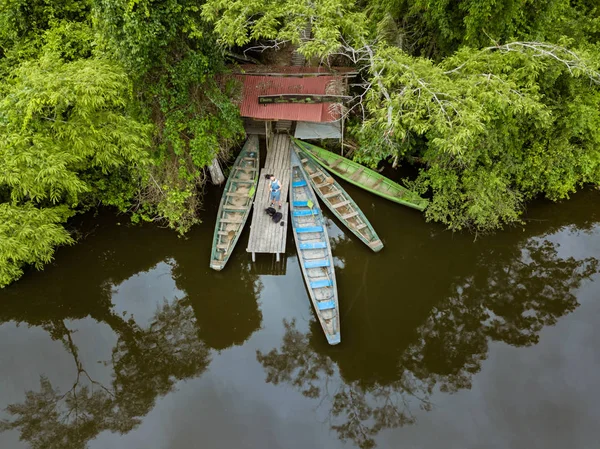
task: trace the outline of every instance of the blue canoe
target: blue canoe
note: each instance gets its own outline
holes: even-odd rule
[[[291,222],[300,265],[312,304],[328,341],[332,345],[340,343],[341,339],[337,288],[332,253],[323,215],[318,206],[316,196],[308,182],[300,161],[292,148],[291,151],[291,173],[290,200]]]

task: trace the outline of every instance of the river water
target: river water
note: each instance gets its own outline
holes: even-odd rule
[[[529,207],[526,226],[483,237],[449,233],[438,225],[425,223],[421,214],[348,186],[348,190],[367,214],[386,245],[381,253],[373,254],[327,215],[334,249],[341,310],[342,344],[329,347],[310,307],[290,234],[284,262],[279,266],[263,254],[254,265],[245,250],[246,231],[224,272],[208,269],[213,226],[220,190],[207,190],[203,220],[185,239],[155,226],[130,226],[125,218],[105,213],[83,217],[76,226],[83,240],[78,245],[58,250],[54,263],[42,272],[29,272],[20,282],[0,292],[0,420],[0,449],[62,449],[317,448],[534,449],[597,448],[600,441],[600,389],[597,382],[600,371],[600,285],[596,257],[600,256],[600,199],[597,191],[585,191],[558,205],[540,201]]]

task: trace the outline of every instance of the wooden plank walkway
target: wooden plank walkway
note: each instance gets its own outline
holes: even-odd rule
[[[288,224],[288,215],[289,205],[287,198],[290,180],[290,140],[288,135],[276,134],[272,138],[272,142],[266,156],[265,167],[261,170],[254,205],[247,251],[251,253],[254,262],[256,253],[267,253],[276,254],[278,262],[281,254],[285,253]],[[283,223],[274,223],[271,218],[264,212],[270,203],[269,181],[265,179],[265,174],[274,174],[280,181],[282,185],[281,192]]]

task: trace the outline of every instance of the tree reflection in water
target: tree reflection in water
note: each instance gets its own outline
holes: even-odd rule
[[[120,322],[118,342],[113,350],[111,361],[104,364],[112,367],[113,375],[111,385],[104,385],[91,377],[80,359],[78,349],[71,336],[75,331],[68,328],[63,320],[51,320],[42,326],[55,339],[61,341],[74,360],[75,370],[73,386],[63,394],[47,377],[40,377],[40,391],[28,391],[23,403],[9,405],[6,410],[13,418],[0,424],[0,430],[19,430],[22,440],[26,441],[35,449],[63,449],[85,448],[89,441],[105,430],[122,433],[128,432],[141,422],[141,418],[151,410],[157,398],[168,393],[178,381],[198,376],[206,369],[210,361],[210,352],[202,340],[198,339],[193,310],[185,300],[176,300],[170,304],[165,302],[157,311],[150,325],[146,328],[140,327],[132,320]]]
[[[108,217],[106,226],[97,226],[92,237],[75,247],[62,249],[61,263],[46,267],[45,271],[32,273],[2,293],[0,324],[10,322],[44,328],[55,341],[60,341],[74,361],[73,383],[64,391],[59,391],[47,377],[41,376],[39,390],[26,392],[23,402],[9,405],[6,410],[11,419],[0,423],[0,431],[15,430],[34,449],[62,449],[85,448],[88,441],[104,431],[125,433],[133,429],[153,407],[157,399],[171,391],[178,381],[200,376],[210,363],[211,349],[220,350],[245,341],[261,326],[262,317],[257,301],[262,285],[257,276],[251,273],[249,264],[232,264],[227,276],[221,276],[208,269],[198,269],[198,254],[209,254],[211,238],[194,240],[200,247],[190,249],[190,242],[182,242],[173,235],[150,226],[132,227],[115,227],[113,217]],[[160,304],[148,325],[141,325],[114,311],[112,301],[116,286],[139,274],[153,270],[162,261],[170,265],[172,278],[185,297]],[[112,380],[104,384],[93,378],[81,359],[73,337],[76,330],[70,328],[76,320],[88,317],[108,325],[117,336],[111,359],[103,364],[111,370]]]
[[[274,384],[287,383],[299,389],[305,396],[319,400],[319,408],[327,408],[330,426],[342,441],[351,441],[362,449],[375,447],[375,436],[383,429],[395,428],[416,422],[413,413],[417,408],[428,410],[432,408],[431,395],[436,390],[452,393],[470,387],[472,376],[480,371],[482,362],[487,356],[489,340],[502,341],[513,346],[525,346],[537,343],[541,329],[556,322],[558,318],[574,310],[578,304],[574,292],[582,282],[597,272],[598,260],[592,259],[559,258],[555,244],[545,239],[531,238],[515,253],[515,246],[505,248],[508,254],[484,253],[476,261],[472,273],[456,283],[448,297],[432,308],[424,322],[416,323],[416,338],[398,357],[395,379],[386,383],[366,378],[355,379],[348,359],[359,360],[365,358],[358,354],[344,357],[343,352],[357,349],[352,347],[326,348],[312,341],[313,334],[320,335],[320,330],[313,322],[309,333],[298,331],[295,321],[284,321],[285,334],[281,346],[267,353],[257,352],[257,358],[266,371],[266,381]],[[384,341],[373,337],[372,341]]]
[[[197,261],[197,255],[193,252],[188,262],[183,254],[179,256],[177,265],[173,267],[172,276],[178,288],[186,292],[189,303],[194,309],[198,335],[210,348],[220,351],[234,345],[241,345],[260,327],[263,317],[257,301],[263,288],[262,282],[257,275],[251,272],[252,267],[249,261],[228,265],[227,274],[211,272],[205,279],[199,279]]]
[[[319,399],[319,408],[328,408],[328,423],[342,441],[351,440],[362,449],[375,447],[374,437],[384,428],[393,428],[413,423],[414,419],[410,405],[414,402],[419,402],[422,408],[429,409],[430,405],[427,395],[421,395],[412,378],[400,378],[395,383],[387,385],[373,385],[366,387],[357,381],[347,382],[340,378],[335,365],[329,356],[315,351],[311,345],[309,333],[303,333],[297,329],[295,321],[284,320],[285,333],[280,349],[274,349],[265,354],[257,350],[257,359],[263,366],[267,374],[266,381],[274,384],[287,383],[299,389],[305,397]],[[315,325],[311,332],[321,332]]]
[[[471,377],[480,370],[481,362],[486,359],[489,341],[501,341],[513,346],[529,346],[538,342],[539,334],[543,327],[555,324],[558,318],[573,311],[579,305],[573,292],[587,279],[597,272],[598,261],[592,258],[577,260],[572,257],[565,259],[558,257],[556,245],[548,240],[533,238],[526,242],[519,257],[508,258],[500,250],[479,258],[475,274],[467,276],[444,301],[432,309],[426,321],[418,327],[419,340],[409,347],[402,357],[402,366],[432,386],[436,384],[444,391],[452,392],[471,386]]]

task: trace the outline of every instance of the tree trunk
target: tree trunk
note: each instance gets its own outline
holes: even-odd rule
[[[225,180],[225,178],[221,168],[217,156],[212,161],[208,168],[210,173],[211,179],[213,184],[217,185],[221,185]]]

